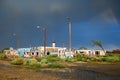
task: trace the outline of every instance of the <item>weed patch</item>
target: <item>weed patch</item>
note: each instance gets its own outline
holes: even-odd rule
[[[18,65],[23,65],[25,61],[23,58],[18,58],[14,59],[12,62],[11,60],[11,64]]]

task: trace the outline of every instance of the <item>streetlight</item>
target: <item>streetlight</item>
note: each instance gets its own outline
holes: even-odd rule
[[[69,50],[71,53],[72,49],[72,25],[71,21],[69,17],[67,17],[68,24],[69,28]]]
[[[43,28],[44,36],[44,54],[43,54],[45,57],[46,49],[46,28]],[[37,28],[40,28],[40,26],[37,26]]]

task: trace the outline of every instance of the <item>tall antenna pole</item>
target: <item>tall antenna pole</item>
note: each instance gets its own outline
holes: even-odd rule
[[[72,51],[72,25],[71,21],[69,17],[67,17],[69,28],[69,51]]]
[[[45,57],[46,49],[46,28],[43,29],[44,33],[44,55]]]

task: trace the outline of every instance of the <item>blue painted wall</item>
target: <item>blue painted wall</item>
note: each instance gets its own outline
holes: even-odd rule
[[[23,56],[24,54],[24,52],[30,52],[31,48],[19,48],[17,49],[19,56]]]

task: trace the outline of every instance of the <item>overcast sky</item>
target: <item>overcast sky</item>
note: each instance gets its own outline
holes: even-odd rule
[[[83,46],[89,48],[89,49],[96,48],[98,47],[93,47],[91,43],[92,40],[98,40],[102,41],[104,49],[114,49],[119,48],[120,50],[120,4],[119,6],[120,0],[0,0],[0,49],[2,49],[8,47],[12,47],[17,48],[18,35],[20,38],[20,46],[23,47],[38,46],[42,46],[43,44],[43,28],[45,27],[47,30],[47,46],[51,46],[52,41],[56,41],[56,46],[63,46],[63,44],[67,47],[69,46],[69,42],[68,25],[66,17],[70,17],[72,24],[72,42],[73,48],[78,48]],[[37,27],[39,24],[40,28],[38,30]]]

